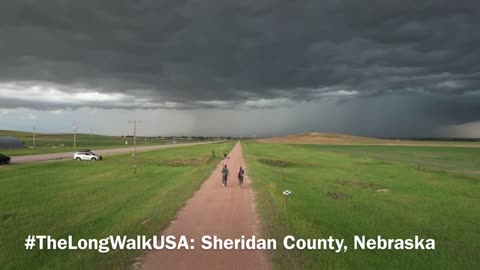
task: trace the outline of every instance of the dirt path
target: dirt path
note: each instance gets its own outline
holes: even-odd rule
[[[65,152],[61,153],[38,154],[32,155],[12,156],[11,164],[17,164],[35,162],[44,161],[65,159],[69,159],[73,158],[73,152]],[[191,143],[175,144],[161,145],[145,146],[141,146],[137,147],[137,152],[142,152],[175,147],[179,147],[196,145],[201,144],[212,143],[214,142],[200,142],[198,143]],[[134,147],[127,147],[123,148],[104,149],[96,150],[92,149],[93,152],[100,155],[109,155],[133,152]]]
[[[192,269],[269,269],[270,267],[265,253],[260,251],[232,250],[201,250],[201,238],[205,235],[234,239],[242,236],[249,237],[253,235],[259,237],[259,224],[254,204],[254,195],[251,188],[251,183],[246,170],[245,181],[243,188],[239,188],[236,174],[240,166],[245,167],[241,146],[238,142],[226,160],[221,162],[192,198],[187,201],[186,205],[178,214],[177,218],[160,234],[177,236],[184,235],[195,240],[195,250],[179,250],[172,251],[164,250],[151,252],[146,255],[143,261],[143,269]],[[227,189],[221,186],[221,167],[223,163],[227,164],[230,171]]]

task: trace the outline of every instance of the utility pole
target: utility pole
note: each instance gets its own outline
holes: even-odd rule
[[[76,133],[78,129],[77,123],[75,122],[73,123],[74,139],[74,149],[76,149]]]
[[[136,155],[137,154],[136,147],[136,131],[137,121],[138,123],[141,121],[133,120],[131,121],[129,121],[129,123],[133,123],[134,127],[134,145],[133,162],[134,174],[136,175],[137,170],[137,166]]]
[[[34,125],[33,130],[33,148],[36,148],[36,128]]]

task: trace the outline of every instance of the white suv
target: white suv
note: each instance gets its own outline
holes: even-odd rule
[[[102,160],[102,156],[94,154],[94,153],[89,150],[81,150],[83,151],[78,151],[74,153],[73,159],[78,160],[89,160],[93,161]]]

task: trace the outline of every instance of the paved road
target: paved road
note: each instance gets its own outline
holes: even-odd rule
[[[65,152],[61,153],[57,153],[41,154],[18,156],[13,156],[11,162],[13,164],[17,164],[33,162],[44,161],[65,159],[69,159],[73,158],[73,152]],[[214,143],[210,141],[209,142],[189,143],[177,144],[161,145],[147,146],[143,146],[137,147],[137,152],[141,152],[176,147],[180,147],[196,145],[203,144]],[[109,155],[133,152],[134,147],[129,147],[125,148],[118,148],[110,149],[92,150],[94,153],[99,154],[104,156]]]
[[[223,238],[238,239],[243,235],[248,238],[254,235],[260,239],[258,218],[255,209],[254,196],[246,170],[244,187],[239,188],[236,174],[240,166],[245,167],[241,146],[238,142],[230,154],[230,159],[221,162],[192,198],[188,200],[185,206],[178,214],[176,219],[160,234],[180,236],[184,235],[189,238],[195,239],[195,250],[165,250],[153,251],[146,254],[141,264],[142,269],[194,269],[198,270],[231,269],[247,270],[252,269],[271,269],[265,252],[254,250],[202,250],[201,245],[201,238],[205,235],[217,236]],[[231,170],[227,188],[221,186],[221,169],[224,162]]]

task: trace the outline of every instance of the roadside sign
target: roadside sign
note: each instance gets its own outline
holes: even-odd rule
[[[284,189],[283,194],[285,197],[285,205],[287,208],[288,197],[293,193],[289,190],[285,190]]]

